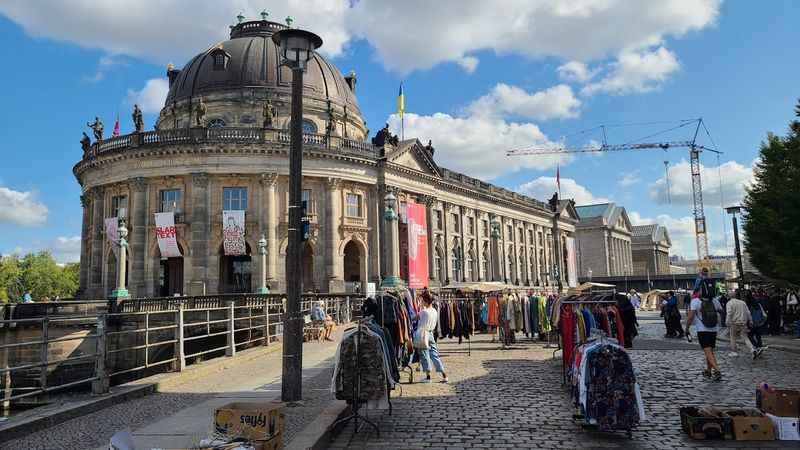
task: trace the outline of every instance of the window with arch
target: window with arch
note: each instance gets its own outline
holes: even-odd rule
[[[484,250],[483,253],[480,270],[480,276],[482,280],[486,280],[489,272],[489,254],[488,250]]]
[[[208,128],[222,128],[226,126],[226,122],[222,119],[220,118],[216,118],[211,120],[208,122]]]
[[[228,63],[230,59],[230,55],[221,48],[217,48],[212,51],[211,56],[214,71],[219,71],[226,70]]]
[[[472,250],[470,250],[467,255],[467,258],[465,266],[465,276],[466,280],[470,281],[474,281],[474,275],[473,266],[475,258],[474,259],[474,254]]]
[[[318,131],[316,124],[312,121],[308,119],[303,119],[302,124],[302,130],[304,134],[316,134]]]
[[[460,262],[460,249],[458,246],[454,246],[452,250],[451,256],[452,268],[452,277],[454,281],[460,281],[460,276],[461,271]]]

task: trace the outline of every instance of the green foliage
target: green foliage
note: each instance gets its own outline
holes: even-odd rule
[[[800,188],[800,122],[795,120],[790,123],[788,134],[784,137],[768,134],[766,142],[761,143],[760,157],[754,169],[755,182],[748,190],[744,202],[746,214],[743,227],[745,236],[744,241],[752,263],[761,273],[769,277],[789,281],[796,284],[800,282],[800,272],[796,269],[800,263]],[[800,117],[800,101],[795,110],[796,116]]]
[[[21,258],[16,255],[7,256],[0,259],[0,302],[13,302],[22,301],[22,296],[25,291],[30,291],[31,295],[36,302],[47,298],[54,300],[57,295],[61,299],[74,297],[78,288],[79,264],[71,263],[60,267],[48,251],[36,253],[30,253]]]

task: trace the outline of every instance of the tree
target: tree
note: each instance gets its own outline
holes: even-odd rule
[[[745,210],[744,225],[745,244],[753,265],[764,275],[800,284],[800,272],[796,269],[800,263],[800,190],[798,186],[800,179],[800,121],[795,120],[790,123],[788,135],[782,137],[769,133],[766,142],[761,143],[760,156],[754,168],[755,183],[747,189],[743,205]],[[800,100],[795,109],[795,115],[800,118]]]
[[[79,265],[75,263],[59,266],[50,253],[46,252],[30,253],[21,258],[16,255],[7,256],[0,259],[0,301],[20,301],[24,291],[30,291],[33,299],[37,301],[47,298],[51,299],[60,298],[73,298],[78,288]]]

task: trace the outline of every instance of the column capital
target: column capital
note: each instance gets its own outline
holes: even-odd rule
[[[89,205],[91,201],[91,197],[88,191],[85,193],[80,195],[80,201],[82,208],[87,208]]]
[[[104,198],[105,188],[102,186],[96,186],[92,188],[91,187],[90,193],[92,200],[102,202]]]
[[[430,208],[434,206],[436,202],[436,197],[432,195],[423,195],[419,197],[421,198],[420,199],[426,206],[426,207]]]
[[[204,172],[191,173],[193,185],[201,187],[207,187],[209,182],[209,174]]]
[[[326,186],[327,186],[329,190],[335,190],[339,188],[342,184],[342,180],[341,178],[333,177],[328,177],[326,180]]]
[[[147,180],[143,177],[137,177],[132,180],[131,185],[132,188],[134,192],[138,192],[140,193],[145,191],[148,185]]]
[[[273,172],[272,173],[266,172],[260,175],[259,182],[262,186],[269,187],[274,186],[277,182],[278,174]]]

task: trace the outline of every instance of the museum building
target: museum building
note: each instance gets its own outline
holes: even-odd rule
[[[128,230],[127,287],[133,297],[255,292],[262,269],[273,292],[284,292],[288,221],[289,125],[291,101],[291,70],[279,64],[279,53],[270,35],[286,26],[269,20],[245,21],[231,27],[230,40],[215,44],[190,60],[182,70],[168,65],[169,94],[153,129],[85,143],[83,157],[72,169],[82,188],[81,204],[83,208],[79,297],[104,299],[115,288],[118,260],[105,220],[123,216]],[[406,204],[413,202],[426,205],[427,244],[430,286],[438,286],[467,281],[501,281],[522,286],[565,286],[577,282],[573,239],[578,218],[573,202],[556,199],[549,204],[438,166],[434,147],[414,139],[400,140],[386,133],[371,141],[356,98],[357,76],[352,72],[346,76],[317,53],[308,63],[303,86],[303,195],[311,230],[303,246],[303,291],[340,292],[362,290],[385,277],[387,245],[400,249],[400,277],[406,279],[407,234],[404,230]],[[244,252],[234,255],[226,254],[223,238],[223,211],[244,211]],[[180,257],[162,257],[155,233],[155,213],[173,212]],[[399,222],[398,242],[386,242],[384,211],[389,191],[396,197]],[[262,264],[259,241],[266,255]]]

